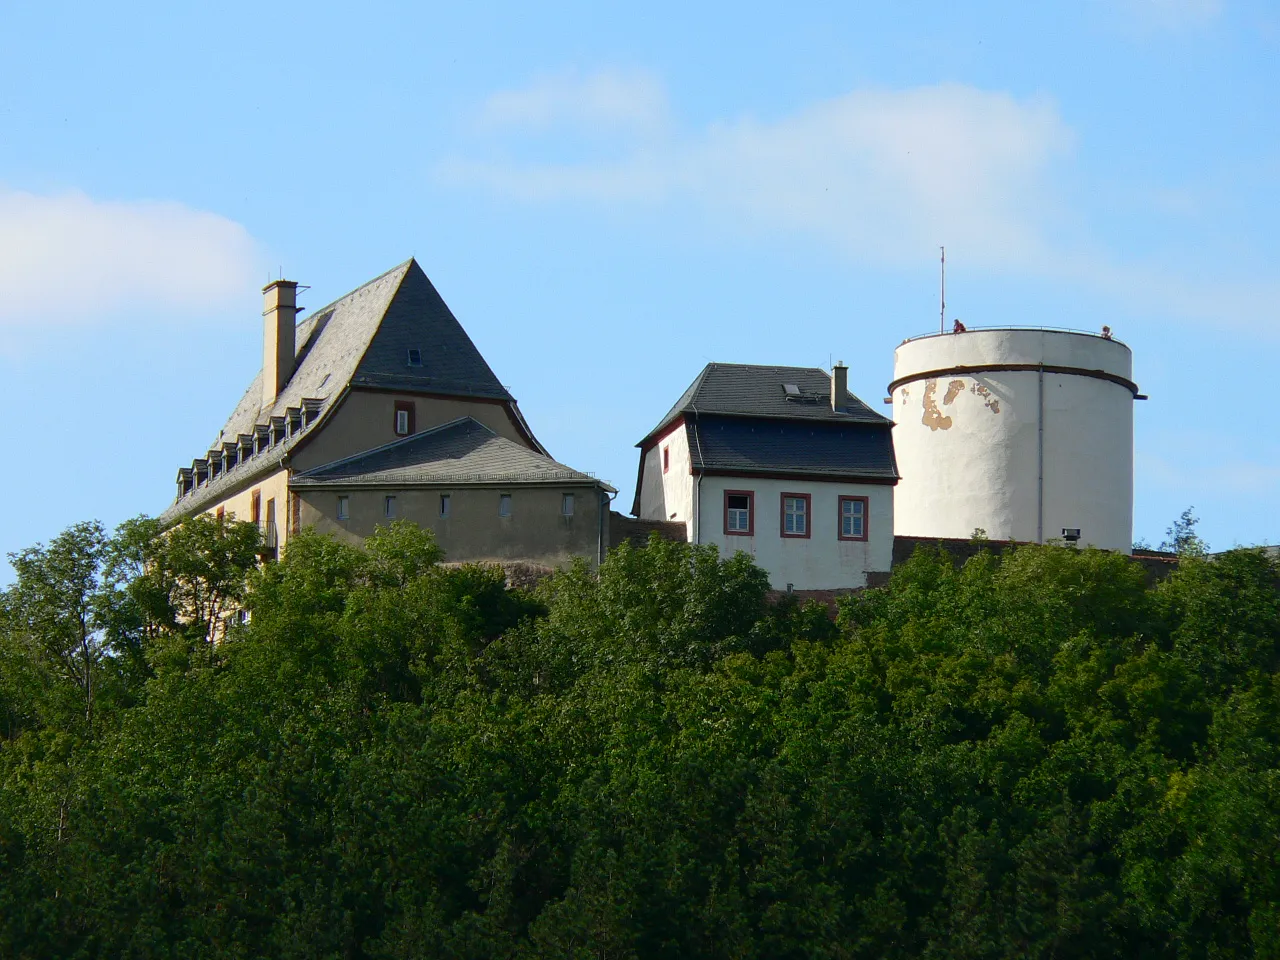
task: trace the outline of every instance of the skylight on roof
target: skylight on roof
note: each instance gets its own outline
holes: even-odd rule
[[[800,390],[797,384],[791,383],[784,383],[783,385],[784,391],[787,397],[793,397],[798,398],[800,395]]]
[[[412,367],[420,367],[422,364],[421,351],[417,348],[411,348],[407,350],[408,356],[408,365]]]

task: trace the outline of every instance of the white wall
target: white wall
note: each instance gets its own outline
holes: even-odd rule
[[[640,519],[676,521],[691,524],[693,520],[693,481],[687,431],[682,421],[671,429],[645,454],[641,483]],[[669,451],[669,467],[665,475],[662,469],[664,448]]]
[[[901,478],[896,497],[896,532],[902,535],[968,538],[979,527],[991,538],[1036,541],[1040,525],[1040,373],[1034,370],[982,372],[913,380],[894,389],[894,445]],[[1132,536],[1133,395],[1125,386],[1093,377],[1045,372],[1043,376],[1043,537],[1057,539],[1064,527],[1081,528],[1082,542],[1129,553]],[[960,366],[1039,363],[1101,371],[1131,379],[1131,353],[1123,344],[1095,336],[1054,331],[995,330],[933,336],[903,343],[895,353],[895,380],[934,370]]]
[[[702,478],[699,490],[699,543],[716,544],[725,558],[737,551],[747,552],[769,575],[772,588],[782,590],[790,583],[798,590],[838,589],[865,586],[868,571],[889,571],[892,559],[894,512],[894,487],[885,485],[714,476]],[[754,536],[729,536],[724,533],[724,494],[726,490],[749,490],[753,492]],[[838,538],[838,496],[868,497],[868,541],[843,541]],[[811,494],[810,538],[783,538],[780,534],[782,493]]]

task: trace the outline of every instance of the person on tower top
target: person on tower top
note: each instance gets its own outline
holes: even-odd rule
[[[961,333],[966,332],[966,327],[958,318],[954,320],[953,329],[953,333]]]

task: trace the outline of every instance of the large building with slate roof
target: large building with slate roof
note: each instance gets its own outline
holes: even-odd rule
[[[847,391],[847,368],[837,364],[830,375],[821,369],[709,363],[667,414],[638,445],[641,452],[633,513],[642,519],[684,522],[691,542],[716,544],[725,556],[744,550],[768,573],[774,589],[828,590],[866,586],[868,574],[890,570],[893,546],[893,494],[898,478],[891,433],[893,424]]]
[[[170,523],[203,512],[259,523],[269,551],[275,552],[304,524],[357,543],[391,519],[407,519],[435,531],[449,561],[510,561],[557,566],[579,556],[598,563],[608,541],[608,485],[551,459],[502,385],[416,261],[411,259],[297,323],[296,282],[279,280],[264,288],[264,365],[207,451],[177,473],[177,498],[161,517]]]

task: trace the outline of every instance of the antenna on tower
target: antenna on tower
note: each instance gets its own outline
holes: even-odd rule
[[[941,246],[941,279],[940,302],[940,323],[939,332],[944,334],[945,330],[945,246]]]

